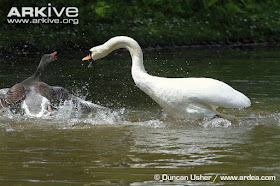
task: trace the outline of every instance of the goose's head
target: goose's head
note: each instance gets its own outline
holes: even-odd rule
[[[57,60],[57,55],[56,57],[57,52],[54,52],[50,54],[44,54],[41,59],[38,68],[42,68],[43,69],[51,62]]]
[[[57,55],[56,57],[57,52],[56,51],[50,54],[44,54],[41,59],[41,61],[46,62],[44,63],[48,63],[52,61],[57,60]]]

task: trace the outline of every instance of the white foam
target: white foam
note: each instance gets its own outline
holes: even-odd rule
[[[41,118],[31,118],[25,115],[14,114],[8,109],[2,109],[0,115],[0,129],[3,128],[7,131],[11,131],[21,129],[25,127],[39,126],[40,127],[50,126],[61,129],[70,129],[89,128],[98,125],[130,125],[143,127],[162,128],[181,128],[186,131],[188,127],[219,128],[224,128],[249,126],[264,125],[271,124],[269,125],[280,126],[280,114],[267,112],[268,113],[252,112],[246,112],[242,113],[241,117],[237,119],[236,123],[222,118],[206,118],[202,120],[177,120],[163,113],[160,114],[157,109],[141,110],[134,110],[122,108],[118,109],[105,109],[107,110],[98,109],[88,113],[83,113],[83,110],[76,105],[71,101],[66,101],[59,104],[53,112],[45,113]]]
[[[216,118],[212,119],[206,118],[208,119],[204,119],[203,122],[200,123],[201,126],[209,128],[227,128],[231,126],[232,125],[231,121],[230,121],[226,119],[220,118]]]

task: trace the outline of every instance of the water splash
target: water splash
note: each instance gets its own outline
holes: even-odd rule
[[[227,128],[231,126],[232,126],[232,122],[226,119],[220,118],[216,118],[208,120],[210,119],[208,118],[206,118],[199,124],[205,128]]]
[[[42,118],[31,118],[24,115],[14,114],[8,109],[1,110],[0,117],[0,130],[8,131],[15,131],[33,127],[45,129],[49,127],[60,129],[81,129],[90,128],[99,125],[116,125],[114,126],[123,125],[130,125],[143,127],[162,128],[182,128],[182,130],[186,130],[191,127],[214,128],[221,128],[244,127],[250,128],[259,125],[268,125],[280,126],[280,114],[278,113],[265,112],[261,111],[243,110],[233,114],[240,116],[234,122],[223,118],[206,118],[198,120],[181,120],[175,119],[155,109],[141,110],[136,110],[121,108],[120,109],[94,110],[90,112],[84,113],[82,109],[70,101],[66,101],[61,103],[56,107],[57,109],[50,113],[46,113]]]

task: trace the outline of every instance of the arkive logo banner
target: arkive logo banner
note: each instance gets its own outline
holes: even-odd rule
[[[50,3],[45,7],[11,7],[11,8],[7,15],[7,22],[9,23],[13,23],[34,24],[43,24],[47,23],[52,24],[78,24],[79,22],[78,18],[79,12],[78,8],[76,7],[65,7],[57,8]]]

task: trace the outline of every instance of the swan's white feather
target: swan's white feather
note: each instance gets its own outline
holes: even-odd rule
[[[220,81],[214,79],[208,78],[165,78],[157,77],[151,76],[153,77],[144,78],[137,82],[137,86],[147,94],[163,108],[167,112],[174,116],[181,118],[194,118],[206,116],[214,116],[219,113],[216,112],[216,108],[220,107],[229,108],[242,108],[249,107],[251,104],[250,100],[243,94],[224,83]],[[149,78],[149,83],[145,81]]]
[[[234,89],[225,83],[211,78],[152,78],[155,82],[153,86],[151,86],[154,94],[161,94],[161,98],[165,97],[168,99],[177,100],[178,104],[188,100],[193,102],[197,102],[206,104],[211,105],[216,107],[233,108],[242,108],[249,107],[251,103],[249,99],[245,95]]]

